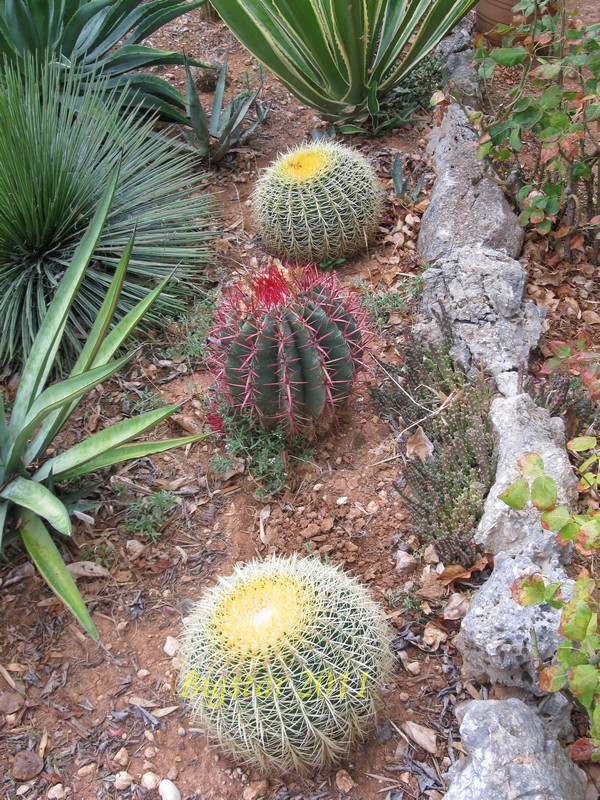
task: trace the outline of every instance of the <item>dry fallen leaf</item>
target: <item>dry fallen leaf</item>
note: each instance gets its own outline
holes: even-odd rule
[[[441,643],[445,642],[448,638],[448,634],[442,630],[433,622],[428,622],[425,627],[423,634],[423,641],[434,650],[438,649]]]
[[[271,544],[273,536],[266,533],[264,525],[265,521],[270,517],[271,511],[270,506],[268,505],[262,508],[259,514],[259,525],[260,531],[259,536],[262,543],[267,545]]]
[[[434,450],[434,446],[420,426],[419,426],[416,431],[407,441],[407,454],[409,458],[417,457],[422,461],[424,461],[431,456]]]
[[[424,750],[431,754],[436,754],[437,750],[437,740],[435,732],[431,729],[418,723],[411,721],[407,721],[402,724],[403,731],[417,744]]]
[[[67,569],[73,579],[82,578],[108,577],[110,574],[106,568],[94,562],[88,561],[81,561],[66,565]]]
[[[458,593],[453,593],[445,607],[443,613],[443,618],[446,620],[456,620],[460,619],[466,615],[470,604],[470,599]]]

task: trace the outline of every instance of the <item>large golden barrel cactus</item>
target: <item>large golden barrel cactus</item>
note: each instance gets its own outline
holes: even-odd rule
[[[265,250],[277,256],[304,263],[348,257],[365,247],[377,226],[382,206],[382,192],[373,169],[367,160],[356,150],[331,141],[320,141],[298,147],[280,156],[264,172],[258,181],[253,196],[253,207],[256,224]]]
[[[379,704],[379,687],[387,678],[391,665],[390,633],[383,612],[360,583],[346,573],[315,558],[300,559],[294,556],[247,563],[206,593],[187,618],[181,652],[180,692],[190,705],[193,718],[206,729],[208,736],[236,759],[252,764],[265,772],[315,771],[346,756],[371,731]]]

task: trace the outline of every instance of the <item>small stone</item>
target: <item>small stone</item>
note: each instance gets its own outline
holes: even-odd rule
[[[140,782],[142,787],[149,790],[154,790],[158,788],[161,782],[160,776],[153,772],[149,771],[143,774]]]
[[[340,496],[342,497],[338,497],[336,501],[336,505],[341,506],[346,505],[348,502],[349,498],[346,496]]]
[[[410,695],[406,692],[402,692],[399,694],[399,698],[401,702],[406,702],[410,699]]]
[[[148,740],[146,741],[154,742],[155,738],[153,733],[149,730],[145,730],[144,733],[144,737]]]
[[[180,645],[179,641],[175,637],[167,636],[163,649],[166,654],[171,657],[174,657],[177,653],[179,649]]]
[[[172,765],[169,769],[167,775],[167,779],[171,781],[173,781],[177,779],[179,774],[179,770],[176,766]]]
[[[420,674],[421,670],[421,665],[417,660],[412,662],[409,662],[405,665],[406,671],[415,676]]]
[[[336,773],[336,784],[338,788],[342,793],[346,794],[351,791],[355,784],[353,780],[349,774],[345,770],[341,769]]]
[[[440,562],[439,554],[438,555],[434,545],[430,543],[425,549],[423,557],[426,564],[436,564]]]
[[[128,772],[124,771],[120,771],[115,775],[114,784],[114,788],[119,791],[124,791],[130,788],[133,782],[133,778]]]
[[[184,727],[179,727],[177,731],[178,735],[181,737],[185,736],[186,735],[186,731]]]
[[[28,750],[22,750],[16,754],[13,761],[12,772],[13,778],[17,781],[21,782],[30,780],[36,776],[42,771],[44,764],[43,759],[38,755],[32,751]]]
[[[126,767],[129,762],[129,755],[127,749],[123,747],[119,749],[119,750],[113,758],[113,760],[117,765]]]
[[[396,571],[398,575],[405,575],[415,570],[418,564],[416,558],[404,550],[398,550],[396,554]]]
[[[177,787],[171,780],[167,779],[163,779],[160,783],[158,789],[160,797],[164,800],[181,800],[181,794]]]
[[[366,510],[368,514],[374,514],[378,512],[379,510],[379,506],[375,501],[371,501],[366,505]]]
[[[145,545],[137,540],[133,539],[127,540],[125,547],[128,557],[132,560],[137,560],[143,554],[146,549]]]
[[[140,669],[136,674],[138,678],[142,679],[148,677],[150,674],[149,670],[145,669]]]
[[[151,761],[145,760],[144,760],[142,765],[142,769],[145,771],[149,771],[150,772],[154,770],[154,765]]]
[[[331,517],[326,517],[322,522],[320,526],[320,530],[324,533],[326,533],[332,530],[334,526],[334,519]]]
[[[91,763],[78,768],[77,773],[78,777],[86,777],[94,773],[97,769],[97,764]]]
[[[14,714],[22,708],[25,702],[23,697],[17,692],[4,692],[0,694],[0,713],[7,714]]]
[[[144,755],[146,759],[150,759],[154,757],[155,756],[157,751],[155,747],[151,746],[148,746],[144,751]]]
[[[48,792],[47,795],[48,800],[62,800],[66,797],[66,793],[65,789],[63,785],[59,783],[51,787]]]
[[[264,779],[261,780],[253,781],[245,787],[242,796],[243,800],[259,800],[259,798],[264,797],[268,790],[268,781]]]

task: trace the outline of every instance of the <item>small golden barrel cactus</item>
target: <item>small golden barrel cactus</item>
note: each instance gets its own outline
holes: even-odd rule
[[[373,169],[367,160],[356,150],[331,141],[321,141],[300,146],[282,155],[266,169],[258,181],[253,196],[253,207],[256,224],[265,249],[274,255],[303,263],[316,262],[347,257],[364,248],[377,226],[382,206],[382,192]]]
[[[193,718],[205,728],[210,738],[239,761],[251,764],[266,772],[313,772],[348,755],[372,728],[379,704],[379,688],[385,681],[391,668],[390,632],[382,611],[359,582],[339,569],[313,558],[280,557],[265,561],[253,561],[239,568],[204,595],[186,620],[181,652],[180,694],[188,701]]]

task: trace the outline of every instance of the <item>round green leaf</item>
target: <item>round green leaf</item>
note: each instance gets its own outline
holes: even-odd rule
[[[556,482],[551,478],[542,474],[534,479],[531,490],[531,497],[533,505],[539,510],[544,511],[550,509],[556,504],[557,498],[557,489]]]
[[[529,485],[527,479],[521,478],[512,484],[503,492],[499,496],[500,499],[512,508],[516,510],[522,510],[525,506],[529,498]]]

